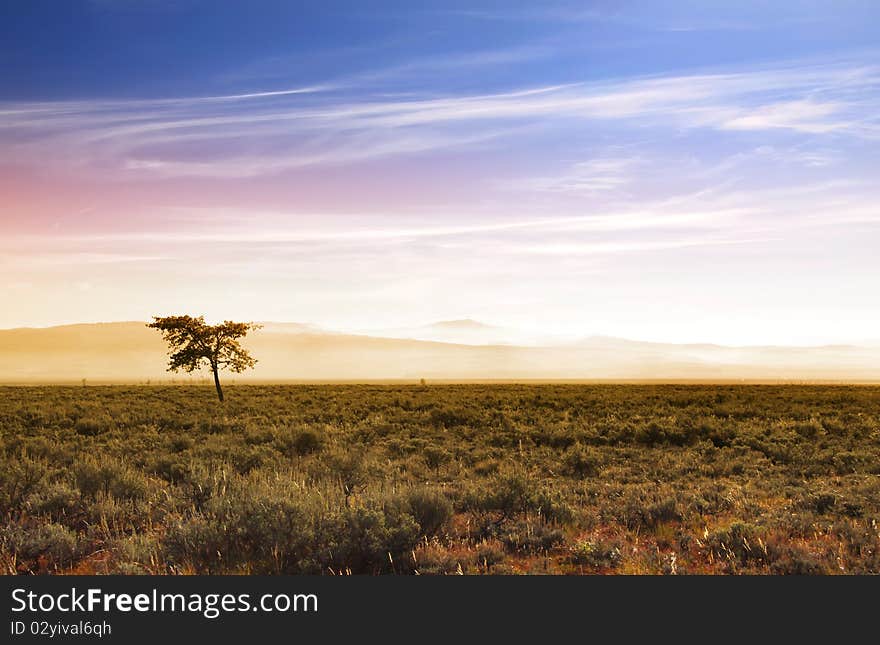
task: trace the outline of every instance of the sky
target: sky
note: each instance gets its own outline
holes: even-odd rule
[[[880,11],[877,2],[314,2],[187,0],[10,0],[0,10],[0,328],[124,320],[176,313],[205,314],[208,319],[300,321],[343,330],[397,328],[457,318],[571,338],[597,334],[666,342],[710,342],[739,345],[848,343],[880,338]]]

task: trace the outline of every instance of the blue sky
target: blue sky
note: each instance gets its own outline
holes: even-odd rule
[[[469,317],[550,334],[576,336],[597,333],[676,342],[783,343],[849,342],[879,336],[878,276],[880,129],[880,6],[869,2],[794,2],[374,3],[206,2],[191,0],[55,2],[5,2],[0,10],[0,219],[0,297],[17,305],[0,314],[0,326],[42,325],[83,320],[141,319],[162,311],[194,310],[219,318],[299,320],[348,329],[395,327],[436,319]]]
[[[878,46],[877,3],[867,2],[565,2],[291,2],[282,0],[235,2],[200,0],[28,0],[3,3],[0,52],[4,65],[3,98],[24,100],[103,97],[148,97],[257,91],[287,84],[320,84],[358,74],[401,71],[381,84],[399,89],[494,91],[529,84],[557,84],[633,75],[691,71],[715,65],[735,65],[851,52]],[[485,74],[462,74],[467,66],[485,68]]]
[[[492,91],[525,84],[555,84],[636,75],[700,70],[707,67],[856,52],[878,46],[877,5],[872,2],[662,2],[323,2],[299,3],[280,0],[241,2],[198,0],[28,0],[3,3],[0,49],[4,66],[3,98],[29,100],[104,97],[147,97],[259,91],[285,84],[321,84],[334,80],[344,82],[352,75],[399,71],[400,75],[381,84],[396,89]],[[462,74],[466,67],[485,67],[484,74]]]

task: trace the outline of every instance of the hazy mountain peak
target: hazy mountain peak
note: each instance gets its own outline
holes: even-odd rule
[[[436,329],[459,330],[486,330],[493,329],[496,327],[468,318],[463,319],[439,321],[427,325],[427,327]]]

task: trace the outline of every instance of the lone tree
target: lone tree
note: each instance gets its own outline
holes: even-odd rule
[[[158,329],[170,347],[170,358],[168,371],[181,371],[192,372],[201,368],[203,364],[207,364],[213,373],[218,398],[222,402],[224,398],[219,378],[219,370],[226,369],[238,373],[255,366],[256,362],[239,343],[238,339],[246,336],[249,331],[259,329],[261,325],[228,321],[215,325],[206,324],[203,315],[197,318],[185,315],[181,316],[154,317],[154,322],[147,324],[147,327]]]

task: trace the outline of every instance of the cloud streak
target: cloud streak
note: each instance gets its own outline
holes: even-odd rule
[[[204,97],[117,101],[71,101],[0,104],[0,157],[5,163],[58,165],[71,168],[98,167],[131,176],[163,176],[249,177],[311,166],[357,163],[372,159],[412,155],[492,143],[499,146],[515,145],[523,128],[583,127],[602,128],[635,124],[657,131],[707,129],[730,133],[781,131],[813,136],[841,136],[872,140],[880,138],[880,68],[868,64],[790,65],[739,72],[670,76],[535,87],[490,94],[436,97],[371,97],[370,88],[343,89],[328,85]],[[600,169],[589,182],[589,167],[575,168],[569,181],[556,184],[557,189],[578,189],[578,176],[585,177],[580,188],[600,190],[615,183],[611,173]]]

